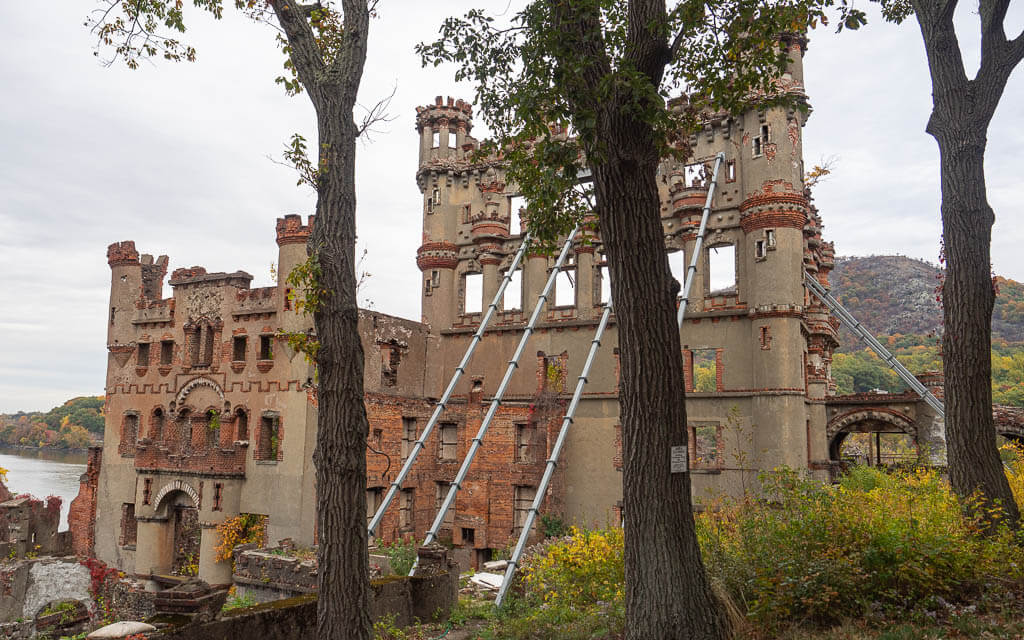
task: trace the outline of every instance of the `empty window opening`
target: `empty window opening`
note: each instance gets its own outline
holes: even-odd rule
[[[279,460],[281,456],[281,447],[280,440],[281,434],[279,416],[272,414],[265,414],[261,417],[260,426],[260,440],[257,452],[257,459],[264,460]]]
[[[247,336],[243,335],[233,336],[233,347],[232,351],[233,357],[233,361],[238,362],[242,362],[246,360],[247,342]]]
[[[719,380],[717,349],[697,349],[692,351],[692,364],[691,391],[704,393],[718,391],[718,378]]]
[[[560,355],[551,355],[543,357],[542,366],[544,367],[543,376],[543,389],[550,392],[559,393],[565,392],[567,371],[567,355],[565,351]]]
[[[763,123],[759,130],[759,135],[755,136],[752,141],[752,155],[756,157],[762,155],[765,147],[770,141],[770,132],[769,125]]]
[[[555,306],[560,307],[571,307],[576,305],[575,272],[575,267],[562,268],[557,274],[555,282]]]
[[[451,486],[449,482],[436,482],[435,512],[439,513],[441,509],[446,496]],[[454,499],[443,519],[442,526],[450,528],[454,521],[455,509],[456,508]]]
[[[243,409],[237,409],[235,416],[236,440],[243,441],[247,441],[249,437],[248,434],[248,415]]]
[[[432,191],[432,197],[431,197],[435,207],[440,206],[441,202],[440,193],[439,188],[435,186]]]
[[[373,487],[366,490],[366,509],[367,525],[371,521],[382,503],[383,492],[383,488],[379,487]]]
[[[693,438],[694,466],[700,468],[721,468],[722,458],[720,447],[720,425],[698,425],[691,428],[691,437]]]
[[[776,237],[774,229],[765,229],[765,243],[768,248],[774,248],[776,245]]]
[[[110,324],[113,325],[115,324],[116,309],[117,308],[112,306],[110,310]]]
[[[507,285],[504,291],[503,300],[503,309],[507,311],[522,309],[522,270],[518,269],[512,272]]]
[[[755,241],[755,258],[760,259],[765,258],[767,254],[766,243],[764,239],[760,239]]]
[[[442,461],[455,461],[457,458],[457,425],[453,423],[442,423],[439,425],[440,437],[440,441],[438,457]]]
[[[674,279],[678,282],[681,293],[684,286],[687,269],[685,258],[685,252],[682,250],[668,252],[668,260],[671,273]]]
[[[413,518],[415,498],[415,489],[403,489],[400,494],[399,505],[399,525],[400,529],[412,529],[414,522]]]
[[[432,132],[432,148],[438,148],[440,145],[440,130],[436,130]]]
[[[729,161],[726,163],[725,170],[726,182],[735,182],[736,178],[736,168],[735,161]]]
[[[163,365],[169,365],[172,363],[174,347],[173,341],[169,340],[161,341],[160,364]]]
[[[688,187],[706,187],[710,182],[711,171],[705,163],[694,163],[684,166],[684,173],[685,185]]]
[[[475,544],[475,529],[469,528],[461,528],[462,541],[464,545],[471,545]]]
[[[536,488],[527,486],[516,486],[514,493],[514,516],[515,534],[518,536],[526,524],[531,506],[536,495]]]
[[[292,310],[292,301],[294,297],[293,288],[286,288],[284,297],[283,308],[285,310]]]
[[[403,463],[411,454],[417,438],[417,423],[416,418],[406,417],[402,417],[402,432],[401,455]]]
[[[219,446],[220,442],[220,436],[221,418],[218,411],[211,409],[206,412],[206,422],[207,448],[213,448]]]
[[[599,266],[600,292],[600,298],[599,302],[602,304],[607,304],[611,299],[611,281],[609,268],[605,265]]]
[[[383,444],[383,429],[373,429],[372,434],[370,438],[370,443],[372,447],[378,450],[382,450]]]
[[[771,341],[770,326],[760,326],[760,346],[762,350],[771,350]]]
[[[149,438],[157,443],[162,440],[164,433],[164,414],[162,408],[158,408],[153,411],[151,419],[149,434]]]
[[[148,506],[151,502],[153,478],[145,478],[143,485],[143,504]]]
[[[273,360],[272,341],[273,335],[260,335],[260,343],[259,360]]]
[[[212,511],[222,511],[222,505],[223,483],[215,483],[214,488],[214,493],[213,504]]]
[[[710,295],[735,295],[737,289],[736,284],[736,269],[735,246],[731,244],[708,248],[709,282]]]
[[[137,366],[142,367],[148,367],[150,360],[150,343],[139,343],[137,346]]]
[[[535,462],[532,447],[533,442],[536,431],[535,425],[531,423],[519,423],[515,425],[516,434],[515,459],[518,462]]]
[[[124,416],[122,427],[121,440],[119,448],[119,452],[126,455],[134,455],[138,436],[139,416],[135,413],[129,413]]]
[[[135,507],[134,503],[124,503],[122,506],[121,531],[119,542],[121,546],[132,546],[136,544],[137,538],[137,521],[135,515]]]
[[[522,233],[520,214],[520,210],[526,208],[526,202],[524,197],[520,195],[509,196],[509,210],[510,214],[509,223],[509,231],[510,235],[518,235]]]
[[[465,314],[482,312],[483,282],[483,273],[466,273],[464,279],[464,287],[465,291],[464,310]]]
[[[208,324],[204,324],[202,328],[202,349],[200,361],[200,365],[205,366],[210,366],[214,358],[214,329]]]
[[[200,360],[201,330],[197,327],[186,331],[186,343],[187,355],[189,366],[198,366]]]
[[[434,202],[433,198],[428,198],[426,202],[426,210],[427,214],[433,214],[434,212],[435,200]]]
[[[401,361],[401,350],[397,345],[391,344],[383,344],[381,348],[382,365],[381,372],[381,385],[387,387],[395,387],[397,383],[398,368]]]

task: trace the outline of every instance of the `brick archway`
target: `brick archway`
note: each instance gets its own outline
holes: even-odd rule
[[[891,432],[902,432],[918,440],[917,429],[913,421],[904,413],[891,409],[880,407],[865,407],[848,411],[835,416],[829,420],[826,431],[827,438],[829,445],[829,458],[836,461],[840,460],[840,449],[844,440],[849,433],[882,431]]]

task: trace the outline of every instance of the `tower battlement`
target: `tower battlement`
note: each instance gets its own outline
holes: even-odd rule
[[[118,266],[126,266],[136,264],[140,264],[140,257],[133,240],[116,242],[109,245],[107,251],[107,258],[109,266],[113,267]]]
[[[308,219],[308,224],[302,225],[302,216],[295,214],[289,214],[276,220],[276,241],[279,246],[287,244],[306,243],[311,235],[314,226],[315,216],[310,215]]]

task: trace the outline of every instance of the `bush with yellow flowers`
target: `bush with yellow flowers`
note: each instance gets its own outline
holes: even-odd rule
[[[218,537],[220,542],[214,548],[216,555],[216,560],[220,562],[231,561],[233,552],[236,547],[243,544],[254,543],[265,545],[267,515],[255,514],[241,514],[226,519],[217,526]]]

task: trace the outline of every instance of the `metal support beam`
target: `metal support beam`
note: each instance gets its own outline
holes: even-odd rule
[[[804,276],[805,282],[809,290],[848,328],[852,331],[888,365],[901,379],[910,388],[921,396],[924,401],[936,411],[940,416],[944,416],[944,404],[937,398],[912,374],[851,314],[821,284],[815,277],[805,271]]]
[[[511,378],[518,366],[518,362],[533,331],[537,321],[547,301],[547,297],[554,285],[557,275],[567,256],[580,227],[577,225],[568,236],[545,285],[539,296],[533,312],[526,326],[522,337],[510,361],[477,434],[473,439],[468,452],[428,532],[423,544],[428,545],[436,539],[437,533],[443,523],[445,515],[453,503],[456,495],[464,480],[486,433],[500,405]],[[418,566],[418,558],[408,575],[413,576]]]
[[[430,435],[446,406],[456,385],[469,362],[503,296],[505,290],[518,266],[530,243],[530,234],[526,233],[521,244],[510,265],[477,330],[474,334],[472,340],[441,398],[437,403],[431,416],[395,480],[391,485],[381,504],[368,526],[368,535],[372,538],[382,519],[383,515],[398,492]]]
[[[677,325],[681,328],[683,323],[698,260],[701,252],[706,231],[707,221],[710,214],[714,193],[717,187],[717,179],[721,165],[725,158],[724,152],[720,152],[716,157],[711,180],[702,215],[691,260],[684,279],[682,294],[677,313]]]

